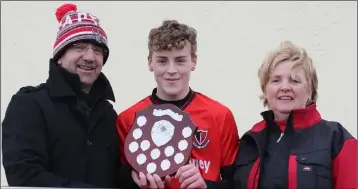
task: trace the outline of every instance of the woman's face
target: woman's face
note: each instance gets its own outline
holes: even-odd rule
[[[303,69],[298,67],[293,70],[293,62],[287,61],[278,64],[271,73],[269,77],[268,83],[266,84],[265,93],[264,95],[268,102],[269,107],[275,114],[288,114],[294,109],[298,109],[306,107],[306,105],[311,95],[310,87],[308,81],[306,77]]]

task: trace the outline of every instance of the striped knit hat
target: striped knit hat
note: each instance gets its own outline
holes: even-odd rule
[[[56,14],[57,20],[59,21],[59,25],[57,34],[57,38],[54,44],[53,49],[53,57],[56,61],[59,58],[68,46],[76,42],[80,42],[81,41],[93,43],[102,46],[105,50],[104,59],[103,64],[105,64],[108,58],[109,54],[109,49],[107,45],[107,36],[104,30],[100,27],[99,19],[95,16],[91,14],[85,12],[81,12],[77,11],[76,5],[72,4],[64,4],[57,9]]]

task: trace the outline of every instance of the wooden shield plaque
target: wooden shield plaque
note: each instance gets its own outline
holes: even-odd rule
[[[161,177],[174,174],[179,168],[187,163],[191,154],[193,139],[193,135],[197,127],[196,126],[191,119],[188,113],[181,110],[175,106],[170,104],[165,104],[157,105],[153,104],[148,107],[140,111],[136,112],[136,116],[133,124],[125,140],[124,147],[126,158],[131,166],[138,172],[156,174]]]

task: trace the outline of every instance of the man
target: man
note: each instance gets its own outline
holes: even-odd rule
[[[232,176],[230,168],[235,158],[238,148],[238,142],[239,140],[237,127],[232,113],[230,109],[205,95],[195,91],[189,87],[190,76],[191,72],[195,70],[197,63],[197,52],[196,30],[186,25],[173,20],[163,21],[163,26],[152,29],[149,34],[149,42],[148,46],[149,50],[148,62],[149,70],[154,73],[157,86],[152,92],[152,94],[146,97],[137,103],[119,114],[117,121],[117,129],[121,139],[122,157],[125,157],[123,147],[126,137],[134,121],[136,112],[141,110],[152,104],[172,103],[184,111],[188,112],[198,129],[194,135],[194,145],[188,165],[182,166],[176,173],[174,178],[167,176],[162,180],[158,175],[154,175],[132,172],[132,179],[142,188],[148,187],[153,188],[225,188],[228,183],[224,181]]]
[[[8,107],[2,124],[3,140],[3,163],[9,186],[61,187],[80,188],[91,188],[98,187],[102,188],[119,187],[129,188],[119,181],[126,176],[120,172],[121,165],[120,160],[118,137],[116,130],[116,120],[117,114],[108,100],[115,101],[111,85],[105,76],[101,71],[109,56],[106,33],[100,26],[98,18],[91,14],[84,12],[78,12],[75,4],[65,4],[57,9],[56,15],[59,22],[59,28],[53,51],[53,57],[50,61],[49,77],[46,82],[36,87],[29,86],[21,88],[12,98]],[[128,177],[130,181],[130,171]]]

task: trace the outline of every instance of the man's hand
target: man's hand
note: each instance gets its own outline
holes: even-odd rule
[[[180,188],[185,188],[192,189],[190,188],[201,189],[206,189],[207,187],[206,183],[205,182],[200,173],[198,168],[193,165],[195,164],[189,164],[179,168],[175,176],[175,178],[178,178],[180,184],[181,184]]]
[[[139,174],[135,171],[133,170],[131,174],[132,176],[133,181],[141,188],[144,189],[164,189],[165,187],[164,183],[163,182],[159,176],[155,174],[153,176],[150,174],[145,175],[144,173],[140,172]]]

